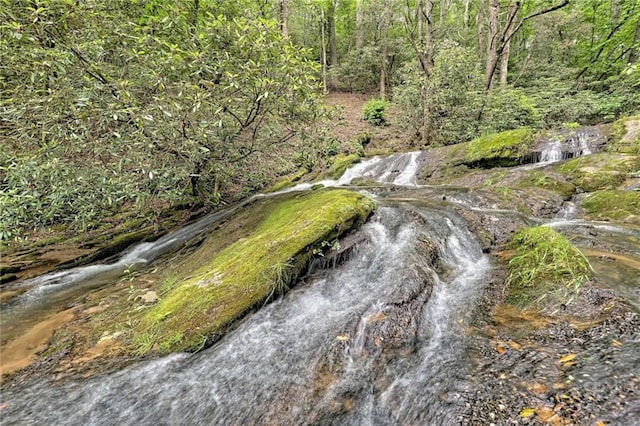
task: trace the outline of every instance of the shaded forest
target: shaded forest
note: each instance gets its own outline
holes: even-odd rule
[[[541,129],[611,121],[639,110],[640,5],[634,0],[539,0],[523,2],[508,0],[351,0],[140,1],[1,0],[0,13],[0,240],[8,242],[47,230],[84,231],[105,226],[104,218],[125,210],[147,218],[174,206],[205,206],[213,208],[261,190],[284,176],[329,168],[344,154],[366,155],[362,140],[341,140],[330,132],[335,113],[324,107],[323,94],[337,91],[363,93],[377,100],[380,115],[388,104],[400,110],[408,147],[431,147],[465,142],[484,134],[522,127]]]

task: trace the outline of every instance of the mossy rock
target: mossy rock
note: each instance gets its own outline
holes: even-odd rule
[[[590,219],[603,220],[612,220],[623,221],[633,223],[640,223],[640,191],[603,190],[590,194],[583,200],[582,207]]]
[[[640,154],[640,115],[636,116],[622,118],[613,123],[611,130],[611,137],[607,147],[609,151],[634,154]]]
[[[509,245],[510,249],[515,250],[515,254],[509,259],[509,273],[507,279],[507,302],[526,308],[534,307],[545,309],[554,309],[563,304],[567,305],[575,299],[583,283],[590,278],[592,269],[586,257],[563,236],[549,227],[539,226],[521,229],[514,235]]]
[[[640,156],[622,154],[606,153],[598,153],[593,155],[576,158],[561,165],[556,168],[557,171],[566,176],[578,187],[587,192],[591,192],[606,189],[614,189],[621,185],[627,178],[628,174],[636,171],[640,169]]]
[[[339,155],[333,158],[332,163],[326,174],[328,178],[333,179],[339,179],[349,167],[361,160],[361,156],[354,154],[349,155]]]
[[[522,129],[511,130],[485,136],[475,139],[468,144],[465,157],[466,163],[476,167],[486,168],[504,166],[512,166],[520,164],[529,152],[533,144],[535,135],[535,131],[528,128],[520,128]]]
[[[204,264],[198,268],[193,268],[193,262],[182,271],[183,278],[173,279],[166,294],[158,304],[145,313],[135,330],[132,351],[140,355],[151,352],[166,353],[182,350],[197,350],[217,340],[240,318],[251,310],[288,289],[304,269],[308,261],[332,241],[348,232],[370,215],[374,207],[373,202],[365,196],[346,190],[321,190],[310,193],[291,195],[283,201],[267,203],[265,207],[253,213],[255,228],[249,235],[220,249],[219,241],[205,241],[194,257]],[[220,251],[211,252],[211,246]]]
[[[551,175],[537,171],[532,171],[525,177],[517,182],[517,186],[527,188],[539,188],[548,190],[560,194],[564,200],[570,200],[575,191],[575,185],[557,178]]]

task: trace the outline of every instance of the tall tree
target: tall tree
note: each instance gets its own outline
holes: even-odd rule
[[[364,11],[364,0],[356,0],[355,10],[356,22],[356,38],[355,45],[356,49],[363,49],[365,42],[365,34]]]

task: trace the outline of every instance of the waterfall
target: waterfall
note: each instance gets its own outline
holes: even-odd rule
[[[405,394],[409,388],[426,390],[417,392],[414,402],[429,405],[429,411],[438,412],[445,409],[437,398],[426,402],[426,393],[436,389],[446,393],[455,375],[459,352],[451,349],[453,343],[464,341],[460,328],[470,311],[489,264],[460,219],[453,212],[404,205],[397,207],[381,207],[373,220],[362,228],[367,241],[360,245],[351,259],[338,268],[323,271],[279,300],[258,311],[216,345],[198,354],[180,354],[142,363],[116,373],[61,385],[42,383],[30,388],[12,388],[3,394],[3,424],[255,424],[259,423],[302,424],[318,420],[325,423],[364,424],[372,413],[381,418],[412,419],[415,414],[408,407],[412,401]],[[442,260],[439,274],[418,249],[426,237],[435,244]],[[385,358],[396,345],[416,348],[408,359],[402,350],[395,355],[402,370],[388,369]],[[354,405],[348,412],[336,413],[332,406],[343,403]],[[388,387],[371,381],[374,376],[386,376]],[[408,210],[420,215],[425,223],[409,219]],[[405,326],[392,322],[397,314]],[[397,406],[400,396],[408,405]]]
[[[563,159],[563,154],[562,150],[563,146],[561,142],[556,140],[553,140],[546,144],[543,148],[540,155],[540,163],[547,163],[556,162]]]

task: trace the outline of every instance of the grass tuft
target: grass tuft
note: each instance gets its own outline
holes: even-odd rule
[[[507,279],[507,300],[522,307],[536,307],[546,309],[555,309],[562,304],[567,305],[573,301],[578,294],[583,283],[589,279],[592,269],[586,257],[563,236],[549,227],[540,226],[522,229],[514,235],[510,243],[510,248],[515,249],[516,253],[509,261],[509,273]]]

